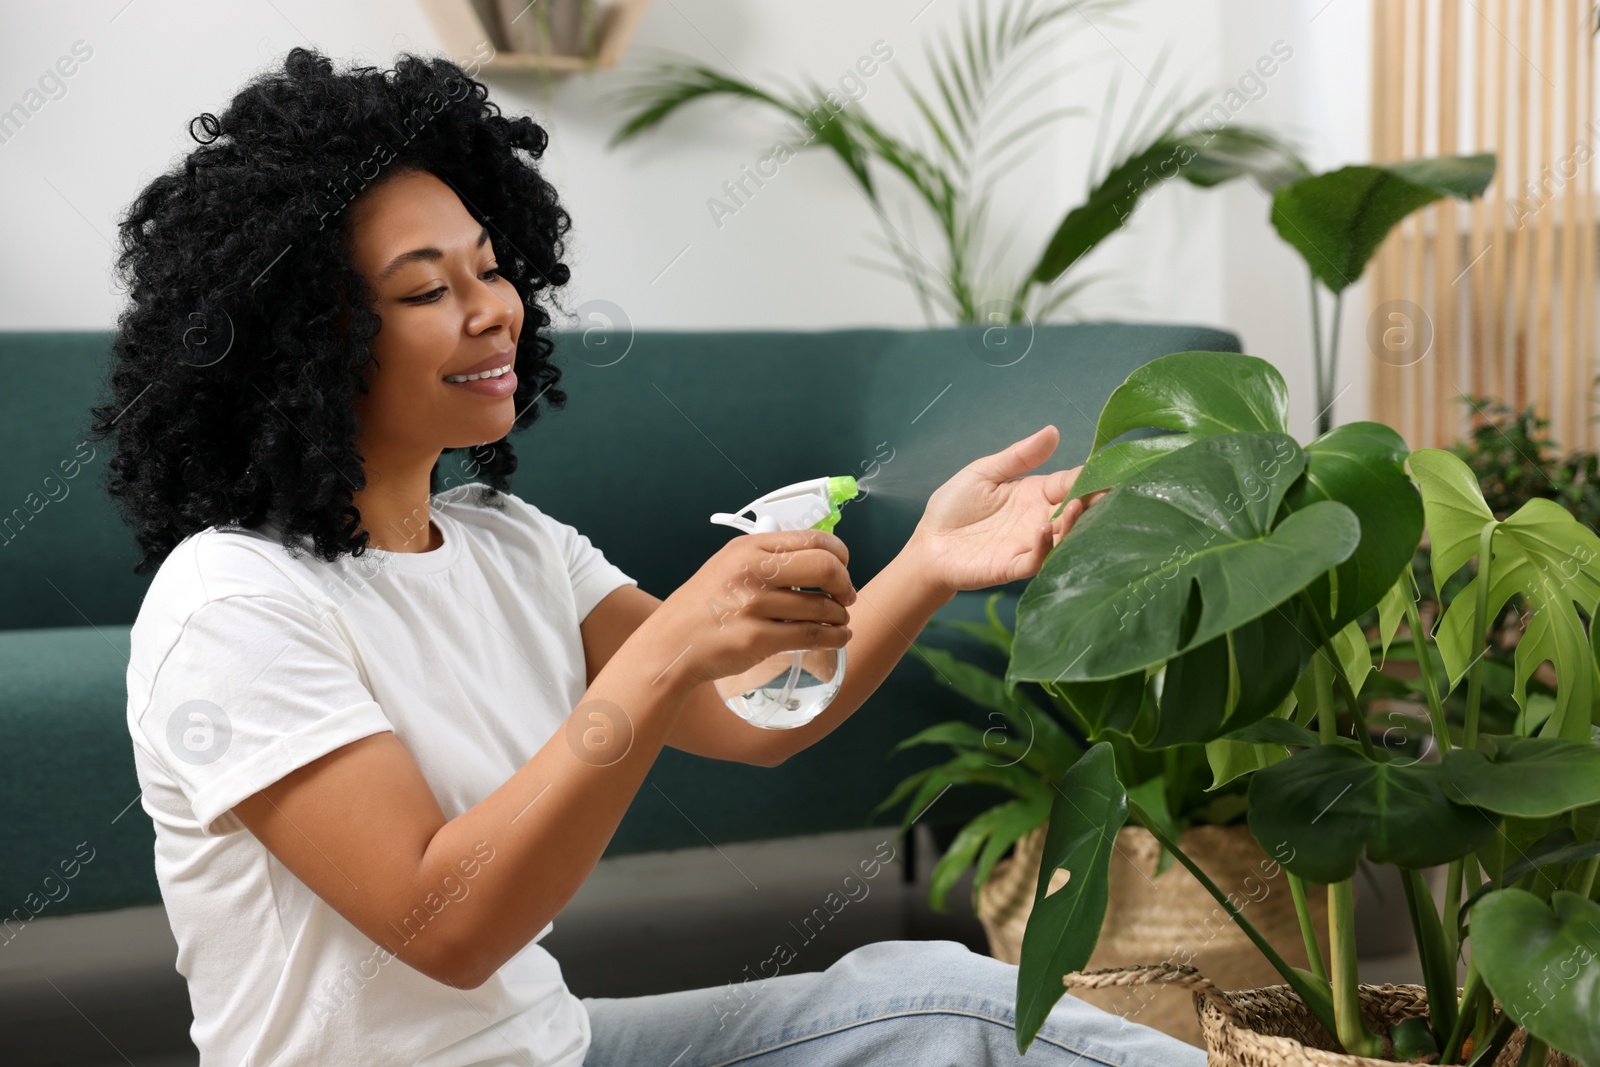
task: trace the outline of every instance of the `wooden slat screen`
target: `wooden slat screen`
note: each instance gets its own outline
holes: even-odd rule
[[[1489,151],[1498,155],[1497,176],[1484,197],[1469,204],[1447,199],[1412,216],[1390,235],[1369,269],[1370,349],[1372,417],[1395,426],[1412,447],[1443,446],[1461,438],[1470,426],[1464,395],[1485,395],[1520,408],[1531,405],[1551,420],[1551,435],[1564,447],[1595,447],[1596,248],[1594,175],[1600,166],[1600,126],[1595,122],[1593,0],[1373,0],[1372,157],[1378,161]]]

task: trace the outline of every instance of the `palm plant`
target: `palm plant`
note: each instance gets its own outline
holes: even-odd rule
[[[968,869],[974,870],[972,889],[974,902],[998,861],[1022,838],[1048,821],[1056,783],[1090,746],[1096,729],[1084,710],[1047,686],[1024,682],[1008,688],[1002,677],[943,648],[916,641],[912,647],[937,682],[984,711],[989,726],[982,728],[965,718],[935,724],[898,743],[888,755],[916,746],[937,745],[951,749],[952,758],[909,775],[873,810],[873,816],[906,802],[900,828],[901,835],[947,790],[955,786],[987,788],[1005,796],[964,824],[937,862],[930,877],[929,902],[937,910],[945,910],[948,893]],[[1245,813],[1244,781],[1227,784],[1227,773],[1202,744],[1177,745],[1155,752],[1127,734],[1109,734],[1120,779],[1174,840],[1190,825],[1226,825],[1240,821]],[[951,619],[930,621],[928,627],[961,630],[1009,659],[1014,636],[999,616],[996,605],[1004,593],[996,591],[987,598],[985,622]],[[1159,876],[1174,860],[1164,850],[1155,869]]]
[[[943,36],[931,52],[932,88],[920,89],[896,68],[921,120],[920,147],[875,121],[860,104],[833,108],[823,87],[809,80],[798,88],[768,89],[693,62],[663,62],[620,98],[633,111],[613,137],[613,145],[633,139],[693,101],[720,96],[761,103],[804,125],[811,135],[790,150],[821,146],[834,152],[879,218],[891,262],[866,264],[905,278],[930,324],[941,314],[959,323],[1043,321],[1077,295],[1093,279],[1076,277],[1079,261],[1125,224],[1149,190],[1177,176],[1201,188],[1249,175],[1268,191],[1307,172],[1292,150],[1271,133],[1237,124],[1212,131],[1183,129],[1200,111],[1201,97],[1184,102],[1173,89],[1154,105],[1155,81],[1148,82],[1123,120],[1123,131],[1106,152],[1120,81],[1115,73],[1109,81],[1086,198],[1067,212],[1026,271],[1009,273],[1004,261],[1016,231],[993,240],[991,210],[997,181],[1037,149],[1039,136],[1063,119],[1087,114],[1083,107],[1028,108],[1041,91],[1057,83],[1061,70],[1036,71],[1040,58],[1058,50],[1065,39],[1125,7],[1125,0],[1080,0],[1074,3],[1001,0],[996,11],[980,0],[962,13],[958,39]],[[880,167],[900,176],[934,222],[942,247],[936,263],[890,218],[877,175]]]

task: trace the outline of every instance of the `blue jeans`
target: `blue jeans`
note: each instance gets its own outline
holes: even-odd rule
[[[824,971],[753,979],[725,986],[638,997],[581,999],[591,1019],[592,1042],[583,1067],[718,1067],[744,1063],[757,1067],[845,1067],[981,1067],[998,1064],[1049,1067],[1204,1067],[1204,1051],[1067,995],[1055,1006],[1024,1058],[1017,1053],[1014,1012],[1018,967],[973,952],[959,942],[895,940],[866,945],[849,953]]]

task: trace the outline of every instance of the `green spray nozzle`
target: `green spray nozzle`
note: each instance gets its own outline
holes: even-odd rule
[[[853,476],[828,477],[826,488],[830,506],[830,513],[812,527],[831,532],[841,515],[839,505],[856,497],[859,493],[858,483]]]

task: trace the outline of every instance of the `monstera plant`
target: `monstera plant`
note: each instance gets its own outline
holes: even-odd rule
[[[1287,389],[1270,363],[1243,354],[1177,353],[1138,369],[1109,399],[1074,497],[1114,486],[1080,518],[1021,596],[1005,685],[1033,682],[1072,704],[1092,726],[1091,747],[1056,782],[1034,905],[1023,942],[1017,1005],[1019,1049],[1025,1049],[1093,949],[1105,913],[1110,843],[1130,818],[1148,829],[1213,895],[1345,1053],[1369,1057],[1489,1064],[1515,1032],[1525,1063],[1543,1063],[1547,1048],[1600,1067],[1600,907],[1595,898],[1600,839],[1600,730],[1596,730],[1596,648],[1587,622],[1600,608],[1600,538],[1552,501],[1536,499],[1501,521],[1489,510],[1468,467],[1447,451],[1410,452],[1395,432],[1377,423],[1348,423],[1303,446],[1287,433]],[[1249,828],[1285,874],[1299,910],[1309,968],[1290,967],[1243,913],[1237,897],[1216,886],[1121,781],[1108,738],[1123,736],[1149,748],[1204,743],[1219,781],[1248,780]],[[1399,868],[1425,977],[1429,1016],[1375,1029],[1362,1012],[1354,941],[1352,878],[1361,860]],[[1398,754],[1378,741],[1358,695],[1404,619],[1413,635],[1438,760]],[[1479,713],[1486,632],[1510,600],[1527,607],[1513,672],[1519,712],[1509,733],[1489,733]],[[1470,573],[1431,634],[1421,625],[1411,564],[1427,521],[1435,579]],[[1329,956],[1324,961],[1305,901],[1308,884],[1328,885]],[[1555,700],[1529,700],[1527,681],[1541,666],[1555,677]],[[1442,906],[1425,885],[1423,869],[1449,865]],[[1457,962],[1470,932],[1467,980],[1458,997]],[[1465,686],[1461,715],[1447,715],[1445,699]],[[1055,870],[1070,872],[1064,888],[1048,892]]]

